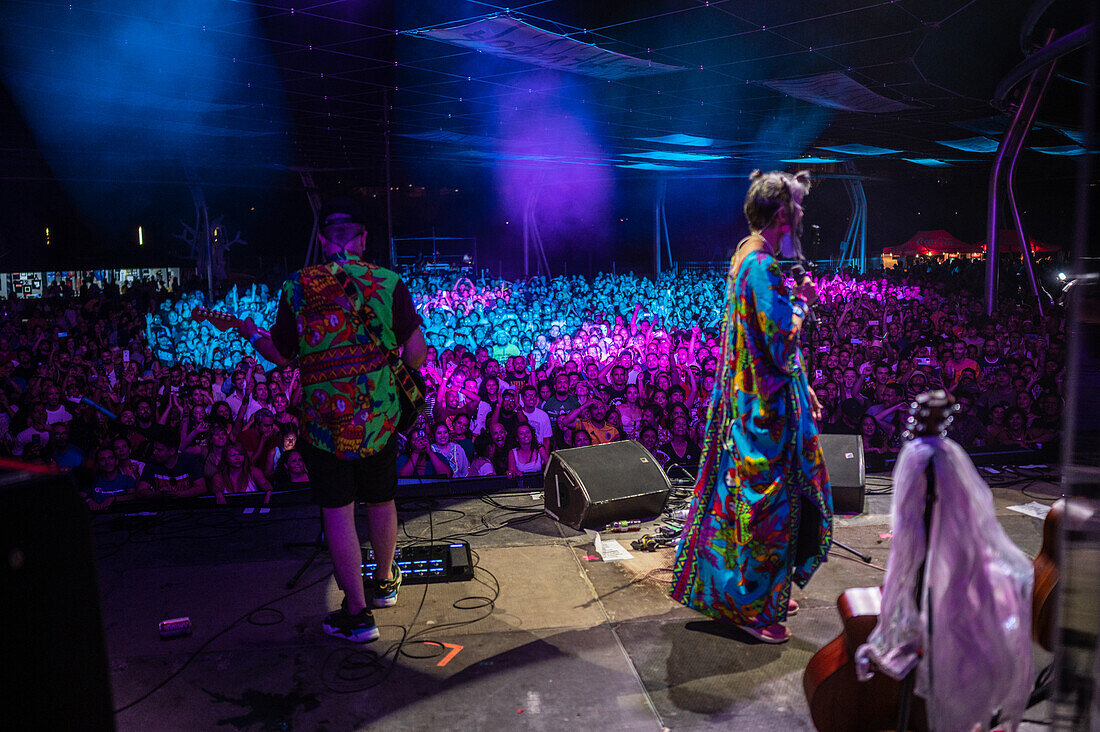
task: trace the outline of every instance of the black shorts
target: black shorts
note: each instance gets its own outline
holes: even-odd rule
[[[339,508],[358,501],[374,504],[385,503],[394,499],[396,494],[397,476],[396,460],[398,439],[395,433],[381,451],[366,457],[353,460],[341,460],[330,453],[319,449],[301,440],[301,452],[308,471],[313,492],[313,502],[324,508]]]

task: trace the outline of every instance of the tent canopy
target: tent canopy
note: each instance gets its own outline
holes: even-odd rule
[[[1004,253],[1020,252],[1020,238],[1015,230],[1002,229],[998,231],[997,239],[999,252]],[[1045,243],[1029,236],[1028,240],[1031,252],[1052,252],[1061,250],[1061,245]],[[977,245],[983,253],[986,249],[986,243],[984,240]]]
[[[907,241],[899,245],[883,248],[883,255],[904,256],[946,254],[971,254],[983,251],[982,247],[966,243],[944,230],[918,231]]]

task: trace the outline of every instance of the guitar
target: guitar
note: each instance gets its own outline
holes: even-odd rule
[[[813,655],[803,675],[803,686],[813,723],[819,732],[875,732],[896,727],[899,707],[907,696],[910,711],[906,730],[925,732],[928,728],[924,700],[913,694],[911,686],[880,673],[865,682],[858,681],[854,656],[857,649],[865,642],[878,623],[882,597],[880,588],[850,588],[838,598],[837,603],[843,627],[839,635]],[[905,434],[906,438],[944,436],[956,410],[953,397],[941,390],[920,394],[910,407]]]
[[[425,409],[427,388],[424,379],[418,372],[407,367],[396,351],[386,351],[387,363],[394,375],[401,407],[397,427],[398,431],[404,433],[410,429]],[[237,328],[244,322],[226,312],[194,307],[190,317],[197,322],[207,322],[221,332]],[[270,337],[270,331],[259,329],[260,334]],[[376,344],[381,345],[380,341],[375,340]]]
[[[819,732],[876,732],[894,727],[903,683],[877,673],[867,682],[858,682],[854,659],[855,650],[866,641],[878,622],[881,608],[881,590],[877,587],[849,588],[836,600],[843,627],[840,634],[813,655],[803,675],[803,686],[813,723]],[[928,729],[924,700],[914,695],[908,729],[917,732],[924,732]]]
[[[212,310],[205,308],[194,308],[190,316],[194,321],[199,323],[206,322],[221,332],[225,332],[231,329],[236,329],[245,322],[223,311]],[[270,332],[261,328],[257,331],[266,336],[270,336]]]

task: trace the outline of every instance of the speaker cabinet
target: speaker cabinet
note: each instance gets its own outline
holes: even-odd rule
[[[820,434],[819,439],[823,453],[832,491],[833,509],[835,514],[859,514],[864,512],[866,472],[861,435],[841,434]]]
[[[93,547],[87,509],[67,475],[27,467],[4,459],[0,463],[0,593],[0,655],[3,659],[0,684],[8,701],[3,707],[5,726],[10,729],[65,729],[114,730],[114,715],[93,558]]]
[[[552,453],[544,473],[544,505],[546,513],[558,521],[575,529],[600,529],[617,520],[647,520],[657,517],[663,510],[671,488],[670,481],[659,463],[647,449],[635,441],[620,441],[606,444],[559,450]]]

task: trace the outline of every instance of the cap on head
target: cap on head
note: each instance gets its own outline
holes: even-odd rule
[[[322,230],[331,225],[348,223],[365,225],[363,212],[359,201],[353,198],[345,196],[339,196],[327,200],[321,207],[318,217],[319,226]]]

